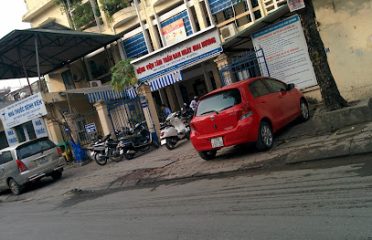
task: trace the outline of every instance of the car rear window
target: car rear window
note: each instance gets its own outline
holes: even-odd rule
[[[214,112],[220,113],[219,112],[232,107],[240,103],[241,103],[241,95],[239,90],[237,89],[231,89],[221,92],[219,92],[215,94],[203,99],[199,102],[196,115],[199,116]]]
[[[39,139],[34,141],[26,143],[18,147],[17,148],[17,155],[19,159],[23,159],[50,149],[55,147],[56,145],[48,139]]]

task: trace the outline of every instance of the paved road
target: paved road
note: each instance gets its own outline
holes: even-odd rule
[[[25,239],[29,240],[44,239],[62,240],[85,239],[95,240],[108,239],[157,239],[161,240],[174,239],[301,239],[372,239],[372,164],[371,155],[349,159],[326,161],[297,165],[273,171],[263,171],[251,172],[236,176],[175,183],[138,189],[125,189],[111,193],[97,192],[80,192],[43,201],[21,201],[9,203],[0,203],[0,240]]]

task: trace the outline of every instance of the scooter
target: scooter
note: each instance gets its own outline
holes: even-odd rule
[[[140,122],[142,123],[137,123],[134,128],[135,129],[126,129],[125,134],[124,133],[125,137],[119,138],[120,150],[125,158],[128,160],[133,159],[136,153],[139,152],[145,152],[147,151],[153,146],[157,148],[159,147],[158,143],[153,138],[153,136],[147,128],[145,122]]]
[[[107,134],[105,138],[94,143],[92,147],[93,157],[97,164],[102,166],[107,164],[107,160],[111,159],[115,161],[119,161],[122,160],[123,156],[123,147],[122,142],[111,139],[111,134]]]
[[[162,124],[161,129],[160,137],[161,143],[161,145],[166,145],[167,149],[172,150],[175,148],[177,143],[181,140],[185,139],[189,139],[190,135],[190,128],[187,123],[186,125],[181,119],[180,120],[181,114],[180,112],[176,112],[171,114],[167,117],[165,124]]]

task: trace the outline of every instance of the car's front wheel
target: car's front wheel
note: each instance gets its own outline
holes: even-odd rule
[[[217,151],[215,150],[211,150],[209,151],[205,151],[199,152],[199,156],[203,159],[207,161],[210,160],[214,159],[216,155]]]
[[[8,185],[11,191],[14,195],[18,195],[22,193],[23,187],[17,183],[14,179],[10,179],[8,183]]]
[[[267,121],[262,121],[259,128],[258,139],[256,145],[257,149],[261,151],[267,150],[271,148],[272,148],[274,140],[273,133],[272,129],[270,125]]]

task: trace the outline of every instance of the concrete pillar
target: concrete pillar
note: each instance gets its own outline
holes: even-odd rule
[[[199,0],[193,0],[193,2],[197,18],[199,25],[201,30],[207,28],[208,26],[208,25],[205,13],[204,13],[203,9]]]
[[[196,34],[196,27],[194,19],[192,16],[191,10],[190,9],[188,5],[188,0],[184,0],[184,4],[186,7],[187,14],[189,19],[192,30],[193,35],[195,32]]]
[[[104,135],[107,135],[114,132],[114,129],[111,120],[110,121],[108,110],[106,104],[102,101],[95,103],[94,106],[95,107],[98,114],[99,119],[102,129]]]
[[[60,143],[64,141],[63,136],[61,131],[64,129],[61,129],[59,123],[50,119],[48,119],[47,118],[46,123],[48,134],[51,140],[56,144]]]
[[[207,89],[208,92],[213,91],[213,86],[209,77],[207,70],[207,66],[203,63],[201,65],[204,79]]]
[[[145,10],[145,16],[147,24],[152,42],[155,51],[161,48],[161,41],[159,38],[159,34],[157,33],[158,29],[153,24],[153,22],[150,16],[152,15],[148,12],[148,9],[150,8],[146,8],[146,4],[145,1],[142,1],[143,10],[144,8]]]
[[[109,21],[108,17],[105,12],[104,9],[103,1],[97,1],[99,10],[101,15],[101,17],[103,21],[104,27],[103,31],[105,32],[108,28],[109,30],[110,25],[110,21]]]
[[[210,7],[209,0],[204,0],[205,4],[209,19],[210,19],[211,25],[215,25],[214,19],[212,15]]]
[[[223,85],[221,79],[220,73],[218,69],[216,64],[214,63],[212,63],[211,66],[211,70],[213,74],[213,75],[216,85],[217,88],[221,88]]]
[[[138,89],[138,94],[145,97],[147,101],[148,107],[145,109],[143,109],[146,120],[147,125],[150,131],[154,129],[158,137],[160,136],[160,126],[159,117],[156,108],[155,102],[152,95],[150,87],[147,85],[141,85]]]
[[[227,55],[225,54],[220,54],[214,61],[217,65],[219,71],[221,72],[221,70],[230,64],[230,62]],[[229,71],[223,71],[222,75],[223,79],[220,80],[223,80],[223,85],[228,85],[234,82],[236,82],[236,79],[232,71],[231,70]]]
[[[134,0],[134,5],[137,15],[144,37],[147,49],[149,53],[153,51],[153,49],[148,35],[142,20],[140,13],[140,7],[138,1],[139,0]],[[144,5],[145,7],[146,10],[146,5]]]
[[[160,97],[162,104],[164,104],[168,106],[169,106],[169,104],[166,93],[165,94],[165,89],[163,88],[158,90],[159,92]]]
[[[182,94],[180,88],[178,84],[175,84],[173,85],[174,89],[178,102],[179,106],[182,107],[183,107],[184,102],[182,96]]]
[[[157,27],[160,37],[160,39],[164,47],[166,46],[166,43],[163,35],[161,29],[161,25],[158,15],[154,6],[153,7],[154,16],[155,18]]]
[[[267,15],[267,11],[265,7],[264,7],[265,5],[264,0],[258,0],[259,5],[261,14],[262,18],[263,17]]]
[[[167,86],[165,89],[167,96],[168,96],[169,106],[171,108],[172,112],[177,111],[175,110],[179,110],[179,106],[178,106],[175,92],[172,86],[170,85],[171,86]]]

